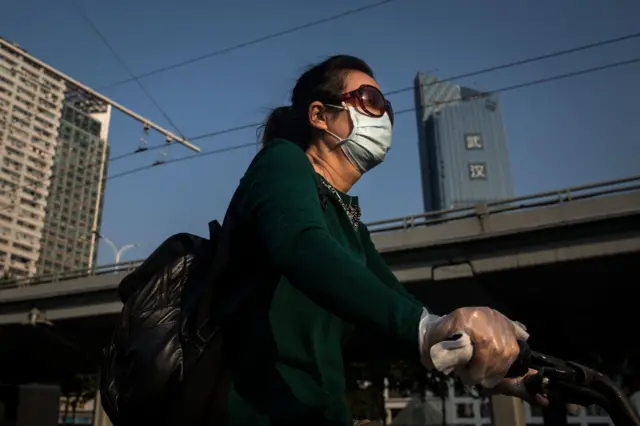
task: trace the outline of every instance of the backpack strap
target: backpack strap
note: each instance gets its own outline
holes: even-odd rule
[[[221,326],[212,324],[211,309],[213,305],[213,297],[218,286],[218,278],[222,276],[226,266],[229,262],[230,258],[231,240],[237,218],[235,213],[230,210],[226,216],[222,225],[217,221],[209,222],[210,239],[214,244],[214,253],[211,266],[205,280],[211,285],[206,286],[199,302],[194,316],[195,320],[195,334],[199,341],[200,349],[203,351],[206,345],[219,330]]]

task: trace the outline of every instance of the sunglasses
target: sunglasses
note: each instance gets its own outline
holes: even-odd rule
[[[357,89],[340,95],[338,99],[342,102],[348,102],[360,108],[367,115],[378,118],[383,116],[386,112],[388,115],[392,124],[394,123],[394,115],[392,106],[390,101],[386,100],[381,91],[372,85],[363,84]]]

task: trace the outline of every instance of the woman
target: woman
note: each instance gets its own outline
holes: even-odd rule
[[[369,66],[361,60],[350,56],[334,56],[306,71],[298,80],[291,97],[291,105],[274,109],[266,120],[262,139],[263,147],[249,167],[231,204],[228,215],[236,215],[234,245],[231,250],[235,274],[257,284],[250,300],[224,335],[225,355],[231,371],[230,388],[226,396],[226,423],[230,425],[351,425],[351,416],[345,401],[343,345],[357,324],[392,339],[406,358],[419,358],[427,369],[432,367],[429,349],[457,330],[467,331],[475,346],[475,355],[465,370],[472,383],[483,383],[503,377],[518,353],[517,338],[527,338],[525,332],[499,313],[488,308],[463,308],[441,318],[428,313],[422,304],[404,290],[373,245],[367,227],[361,223],[357,197],[347,194],[363,174],[381,163],[391,146],[393,112],[390,103],[385,100]]]

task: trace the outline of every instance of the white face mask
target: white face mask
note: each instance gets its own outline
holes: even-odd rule
[[[387,112],[381,117],[372,117],[358,111],[355,107],[349,106],[326,105],[336,108],[348,110],[353,125],[353,129],[350,135],[344,140],[327,129],[326,132],[340,141],[340,146],[342,150],[351,163],[362,173],[369,171],[384,161],[386,154],[390,150],[392,141],[392,124]]]

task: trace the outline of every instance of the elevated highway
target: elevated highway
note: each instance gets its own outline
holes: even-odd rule
[[[533,335],[543,336],[552,353],[578,357],[595,341],[617,353],[640,353],[636,343],[623,349],[620,344],[636,315],[635,299],[627,295],[640,273],[640,177],[574,188],[471,207],[369,223],[376,245],[401,281],[429,307],[436,312],[446,312],[463,305],[491,305],[529,325]],[[95,369],[95,356],[105,341],[121,308],[115,289],[124,275],[138,265],[139,260],[123,264],[5,283],[0,288],[0,335],[10,351],[0,350],[0,358],[24,362],[29,359],[41,366],[40,374],[46,374],[49,362],[45,354],[36,355],[26,347],[19,351],[9,342],[50,340],[59,342],[58,367],[60,359],[74,359],[68,368],[75,371],[81,361]],[[35,307],[39,310],[45,323],[32,327],[27,325],[30,310]],[[78,345],[91,354],[77,358]],[[604,331],[604,323],[616,325],[616,330]]]
[[[438,280],[456,279],[507,270],[636,253],[640,253],[640,177],[506,200],[502,202],[369,223],[375,245],[385,258],[401,282],[409,284]],[[0,287],[0,325],[26,323],[29,310],[34,307],[45,313],[48,320],[53,321],[69,318],[119,313],[121,308],[115,290],[121,279],[142,261],[133,261],[116,265],[101,266],[88,271],[75,271],[57,275],[37,277],[6,283]]]

